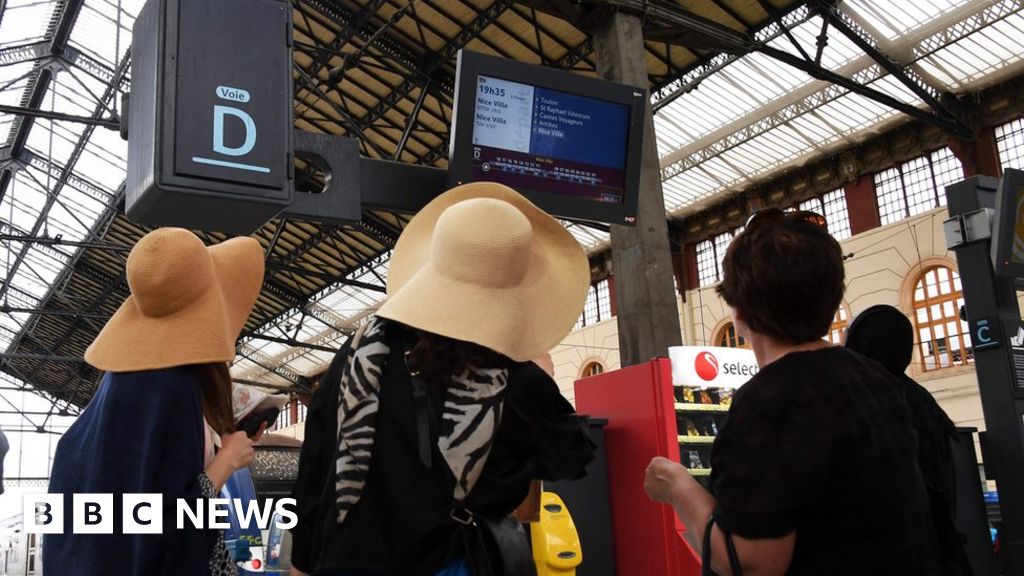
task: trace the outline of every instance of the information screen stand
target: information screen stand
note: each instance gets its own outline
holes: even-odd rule
[[[950,220],[946,221],[947,246],[956,253],[963,289],[977,375],[990,448],[984,466],[996,475],[1003,523],[1000,544],[1003,574],[1024,574],[1024,419],[1024,370],[1015,370],[1015,358],[1019,355],[1024,362],[1024,337],[1016,294],[1016,278],[995,275],[992,266],[990,234],[970,228],[976,216],[993,207],[999,182],[995,178],[978,176],[946,188]]]

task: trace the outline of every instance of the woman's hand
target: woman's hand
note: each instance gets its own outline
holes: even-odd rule
[[[241,468],[251,465],[254,460],[254,454],[253,443],[243,430],[221,437],[222,445],[215,458],[224,457],[231,468],[232,473]]]
[[[236,470],[250,465],[254,459],[254,450],[252,444],[252,440],[248,438],[245,432],[240,431],[221,437],[222,444],[221,448],[205,471],[218,491],[222,488],[224,484]]]
[[[673,494],[685,486],[688,481],[693,481],[688,472],[681,464],[662,457],[654,457],[650,463],[646,471],[644,487],[649,496],[653,501],[673,505]]]
[[[295,567],[292,567],[290,572],[290,576],[309,576],[309,574]]]

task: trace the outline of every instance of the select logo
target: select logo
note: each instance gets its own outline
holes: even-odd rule
[[[695,370],[698,376],[705,381],[712,381],[718,376],[719,370],[719,364],[717,358],[710,352],[705,351],[697,354],[695,361]]]

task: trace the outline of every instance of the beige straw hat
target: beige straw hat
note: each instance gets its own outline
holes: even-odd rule
[[[235,356],[235,343],[260,292],[264,271],[263,251],[258,241],[247,237],[234,238],[208,248],[193,232],[179,228],[162,228],[145,235],[130,252],[126,266],[126,274],[131,293],[86,351],[84,360],[100,370],[115,372],[148,370],[182,365],[232,361]]]
[[[580,316],[591,278],[586,254],[570,233],[559,223],[509,187],[486,181],[458,186],[433,200],[412,219],[398,240],[391,259],[387,281],[388,301],[377,311],[379,316],[447,337],[479,344],[519,361],[531,360],[550,350],[566,336]]]

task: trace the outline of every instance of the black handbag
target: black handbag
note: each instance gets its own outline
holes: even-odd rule
[[[456,502],[451,513],[451,518],[460,524],[464,553],[472,576],[536,576],[536,568],[525,532],[521,524],[511,516],[494,519],[478,516],[463,506],[462,502]],[[406,351],[405,358],[413,389],[413,399],[416,414],[419,458],[426,468],[430,468],[433,462],[430,430],[432,421],[436,422],[426,383],[412,364],[410,351]]]
[[[718,576],[711,570],[711,560],[712,532],[716,519],[713,513],[709,519],[704,532],[702,551],[701,557],[702,565],[702,576]],[[725,539],[728,558],[733,576],[742,576],[742,567],[737,554],[731,533],[725,530],[720,527]]]
[[[523,526],[513,516],[506,516],[499,519],[490,519],[474,516],[465,509],[453,510],[452,518],[460,522],[464,553],[470,572],[473,576],[536,576],[536,568]]]

